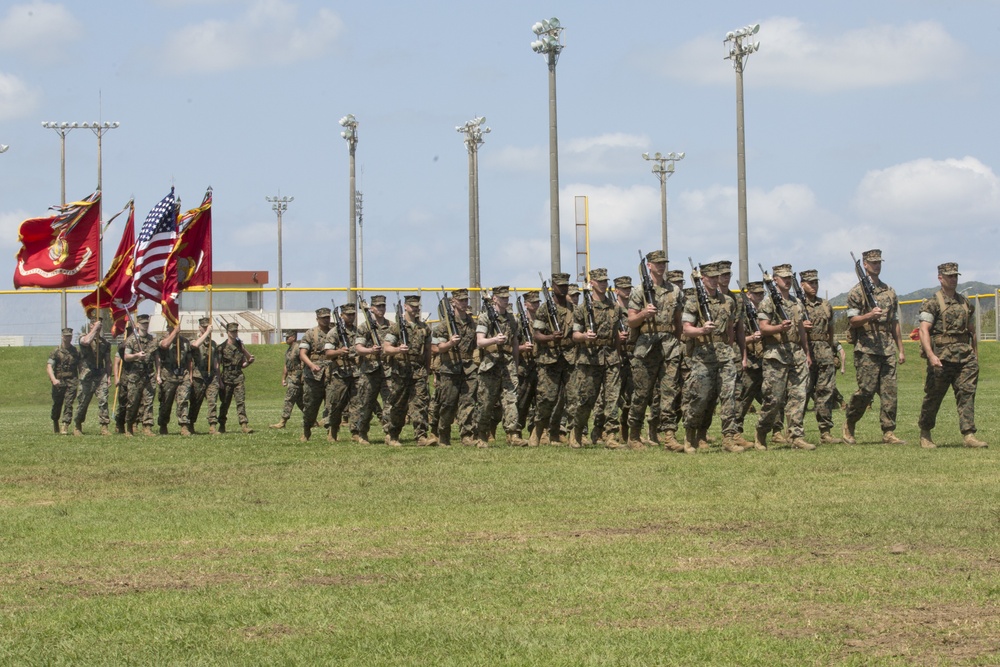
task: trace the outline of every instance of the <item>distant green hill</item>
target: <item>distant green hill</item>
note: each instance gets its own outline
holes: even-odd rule
[[[967,295],[986,294],[994,294],[1000,286],[988,284],[976,281],[970,281],[958,284],[958,291]],[[899,295],[899,301],[922,300],[931,296],[936,292],[939,286],[934,286],[915,291],[905,295]],[[831,306],[845,306],[847,301],[847,293],[843,293],[830,299]]]

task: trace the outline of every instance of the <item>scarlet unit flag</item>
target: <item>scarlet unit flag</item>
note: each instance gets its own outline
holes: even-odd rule
[[[130,309],[136,305],[141,298],[148,298],[160,302],[163,294],[164,266],[177,237],[177,224],[176,203],[173,187],[171,192],[156,205],[147,216],[137,240],[134,263],[134,275],[132,283],[132,297],[126,308]]]
[[[208,188],[202,203],[198,208],[192,209],[182,215],[178,224],[178,234],[176,242],[167,260],[164,276],[162,310],[165,317],[170,324],[178,324],[178,308],[176,300],[179,293],[189,287],[210,285],[212,277],[212,189]]]
[[[100,279],[99,258],[100,236],[100,194],[99,190],[83,200],[66,205],[56,216],[24,220],[19,229],[19,236],[22,246],[17,256],[17,264],[13,280],[15,289],[26,287],[63,288],[96,283]]]
[[[134,220],[134,200],[127,204],[129,215],[117,250],[111,265],[105,277],[95,291],[83,298],[81,302],[88,315],[97,308],[110,308],[113,320],[112,334],[123,332],[126,319],[125,308],[132,296],[132,283],[135,243]]]

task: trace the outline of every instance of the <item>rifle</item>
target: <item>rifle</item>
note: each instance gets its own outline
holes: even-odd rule
[[[591,292],[591,289],[588,285],[583,291],[585,310],[588,330],[596,334],[597,328]]]
[[[753,332],[759,332],[759,322],[757,318],[757,312],[756,308],[748,297],[746,287],[742,286],[737,279],[737,284],[739,288],[744,306],[747,319]]]
[[[514,289],[514,296],[517,308],[518,321],[522,339],[526,341],[532,340],[531,325],[527,318],[521,299]]]
[[[613,286],[609,286],[609,291],[611,295],[612,301],[615,307],[616,315],[616,322],[619,333],[628,334],[628,327],[627,323],[623,318],[622,312],[618,307],[619,305],[617,292]]]
[[[762,272],[764,284],[775,307],[776,313],[782,321],[791,319],[786,314],[784,308],[784,300],[781,296],[770,275],[765,271],[759,262],[758,266]]]
[[[865,300],[870,310],[878,307],[874,294],[875,290],[875,286],[867,272],[862,266],[861,261],[856,259],[852,250],[851,256],[855,266],[855,271],[865,297]]]
[[[701,279],[700,269],[696,268],[690,256],[689,260],[692,270],[691,277],[696,293],[699,305],[699,312],[701,316],[703,325],[712,320],[710,306],[707,293]]]
[[[371,315],[368,303],[362,298],[360,301],[360,306],[363,312],[365,320],[369,329],[375,347],[380,347],[382,343],[376,326],[373,318]]]
[[[444,290],[444,286],[442,285],[443,300],[439,303],[444,307],[441,309],[443,318],[446,324],[446,328],[450,335],[460,335],[456,324],[454,311],[448,293]]]
[[[483,301],[484,310],[486,311],[488,319],[488,327],[487,336],[491,338],[491,335],[499,335],[501,332],[498,315],[494,306],[491,296]]]
[[[550,293],[547,283],[539,271],[539,277],[542,283],[541,288],[545,309],[550,326],[554,335],[559,336],[563,335],[556,307]]]
[[[397,302],[395,308],[396,322],[398,326],[400,334],[400,344],[409,346],[409,333],[406,327],[404,311],[402,303],[397,292]]]
[[[802,317],[804,317],[804,322],[809,322],[809,312],[806,308],[806,294],[802,291],[802,287],[799,283],[799,279],[798,274],[793,271],[792,274],[792,289],[795,293],[795,299],[802,304]]]
[[[331,303],[333,308],[332,315],[336,322],[337,332],[342,344],[349,350],[351,349],[348,333],[335,303],[335,299],[331,299]]]

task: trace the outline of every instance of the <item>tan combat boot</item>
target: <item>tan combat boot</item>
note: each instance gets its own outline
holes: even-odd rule
[[[779,430],[775,431],[771,434],[771,439],[773,443],[778,444],[791,444],[791,439],[787,437],[783,430]]]
[[[817,446],[805,440],[801,435],[792,439],[791,444],[792,448],[797,449],[808,451],[815,450]]]
[[[83,435],[82,430],[82,425],[78,422],[77,421],[74,425],[73,436],[81,436]]]
[[[541,429],[539,443],[543,446],[551,445],[552,443],[549,432],[548,428]]]
[[[839,444],[843,442],[843,440],[838,438],[833,437],[830,430],[821,431],[820,438],[820,444]]]
[[[536,424],[532,429],[528,441],[528,447],[538,447],[540,443],[540,433],[541,429],[540,426]]]
[[[108,436],[109,434],[109,430],[107,425],[102,424],[101,426],[100,433],[101,436]]]
[[[971,432],[964,435],[963,442],[965,447],[972,448],[987,448],[988,444],[985,442],[980,440],[975,437],[975,433]]]
[[[659,446],[658,433],[659,419],[650,419],[647,421],[648,429],[648,435],[644,436],[640,436],[641,441],[648,446]]]
[[[630,426],[629,431],[629,438],[626,445],[628,449],[638,451],[646,448],[641,439],[641,425]]]
[[[742,432],[738,432],[732,435],[734,442],[738,445],[744,448],[744,450],[748,449],[753,447],[753,443],[745,439]]]
[[[842,439],[845,444],[853,445],[856,444],[855,433],[855,425],[846,420],[843,426]]]
[[[507,444],[511,446],[522,447],[526,447],[528,444],[528,442],[522,438],[520,432],[513,432],[506,434]]]
[[[698,452],[698,429],[690,428],[685,428],[684,452],[688,453]]]
[[[906,443],[905,441],[897,437],[893,431],[887,431],[883,433],[882,442],[885,444],[897,444],[901,445]]]
[[[604,447],[608,449],[619,449],[623,448],[623,444],[619,438],[617,432],[612,432],[605,436],[604,441]]]
[[[214,424],[210,424],[209,426],[208,433],[211,435],[216,435],[220,433]]]
[[[697,429],[697,448],[700,450],[706,450],[710,449],[712,441],[709,440],[707,433],[707,429]]]
[[[386,434],[385,439],[385,444],[391,447],[402,447],[402,443],[394,436],[390,434]]]
[[[187,425],[182,425],[180,429],[180,435],[183,436],[189,436],[191,435],[191,431],[189,429]]]
[[[754,449],[760,451],[767,451],[767,438],[768,432],[764,429],[757,428],[755,431]]]
[[[68,435],[68,425],[66,424],[60,424],[59,430],[59,434],[62,435]]]
[[[684,451],[684,447],[676,438],[676,431],[669,430],[664,432],[663,445],[666,450],[676,452],[680,452]]]
[[[269,425],[269,428],[274,429],[284,429],[287,423],[287,419],[283,418],[274,424]]]
[[[734,437],[731,435],[723,435],[722,446],[725,451],[735,453],[740,453],[744,451],[744,448],[736,443]]]
[[[920,446],[925,449],[931,449],[936,448],[936,444],[932,441],[931,431],[928,429],[920,429]]]
[[[581,435],[582,437],[581,429],[575,427],[569,432],[568,443],[570,448],[577,449],[581,448],[583,446],[581,442]]]
[[[150,426],[144,426],[143,429],[143,435],[149,437],[155,437],[156,435],[153,431]]]

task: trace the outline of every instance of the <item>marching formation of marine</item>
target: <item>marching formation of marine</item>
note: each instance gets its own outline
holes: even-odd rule
[[[685,290],[683,271],[669,271],[663,250],[640,255],[638,285],[628,275],[610,279],[606,268],[592,269],[582,290],[563,272],[541,280],[541,288],[519,294],[505,285],[492,288],[478,316],[471,312],[468,289],[444,292],[433,327],[421,319],[421,295],[407,295],[396,303],[394,320],[386,317],[386,296],[316,311],[316,325],[299,339],[297,331],[285,331],[286,352],[281,382],[287,389],[280,419],[270,428],[285,429],[296,406],[302,411],[302,441],[322,427],[331,443],[346,438],[368,445],[372,419],[378,416],[386,445],[399,447],[407,423],[418,446],[450,446],[455,435],[464,446],[489,447],[501,427],[508,446],[558,445],[637,449],[655,447],[690,454],[713,446],[707,432],[718,412],[724,451],[736,453],[777,443],[805,451],[817,448],[805,435],[806,404],[812,398],[821,444],[856,443],[855,427],[878,394],[882,443],[905,444],[896,434],[897,365],[905,362],[896,292],[881,281],[882,251],[873,248],[854,261],[859,281],[848,295],[847,314],[858,388],[846,402],[841,437],[835,437],[833,411],[843,401],[836,387],[836,368],[843,370],[844,350],[835,338],[832,306],[818,295],[818,271],[793,272],[791,264],[777,264],[758,281],[732,289],[732,262],[690,263],[692,285]],[[202,405],[207,399],[209,434],[225,434],[228,410],[234,399],[242,433],[252,434],[245,408],[244,369],[255,361],[239,339],[237,323],[224,323],[227,337],[220,345],[211,341],[212,320],[201,318],[197,340],[190,341],[174,327],[158,338],[148,333],[149,315],[138,315],[114,356],[96,318],[74,348],[69,328],[47,363],[53,398],[52,423],[56,433],[81,435],[91,399],[96,395],[101,434],[108,435],[113,411],[115,433],[153,435],[154,393],[159,396],[158,433],[166,435],[174,404],[181,435],[192,435]],[[972,303],[957,291],[958,264],[946,263],[937,267],[941,290],[921,304],[918,332],[928,372],[919,422],[921,447],[932,448],[936,415],[949,386],[954,390],[965,447],[986,447],[976,436],[974,406],[979,364]],[[744,424],[756,401],[760,405],[754,431],[744,433]]]

